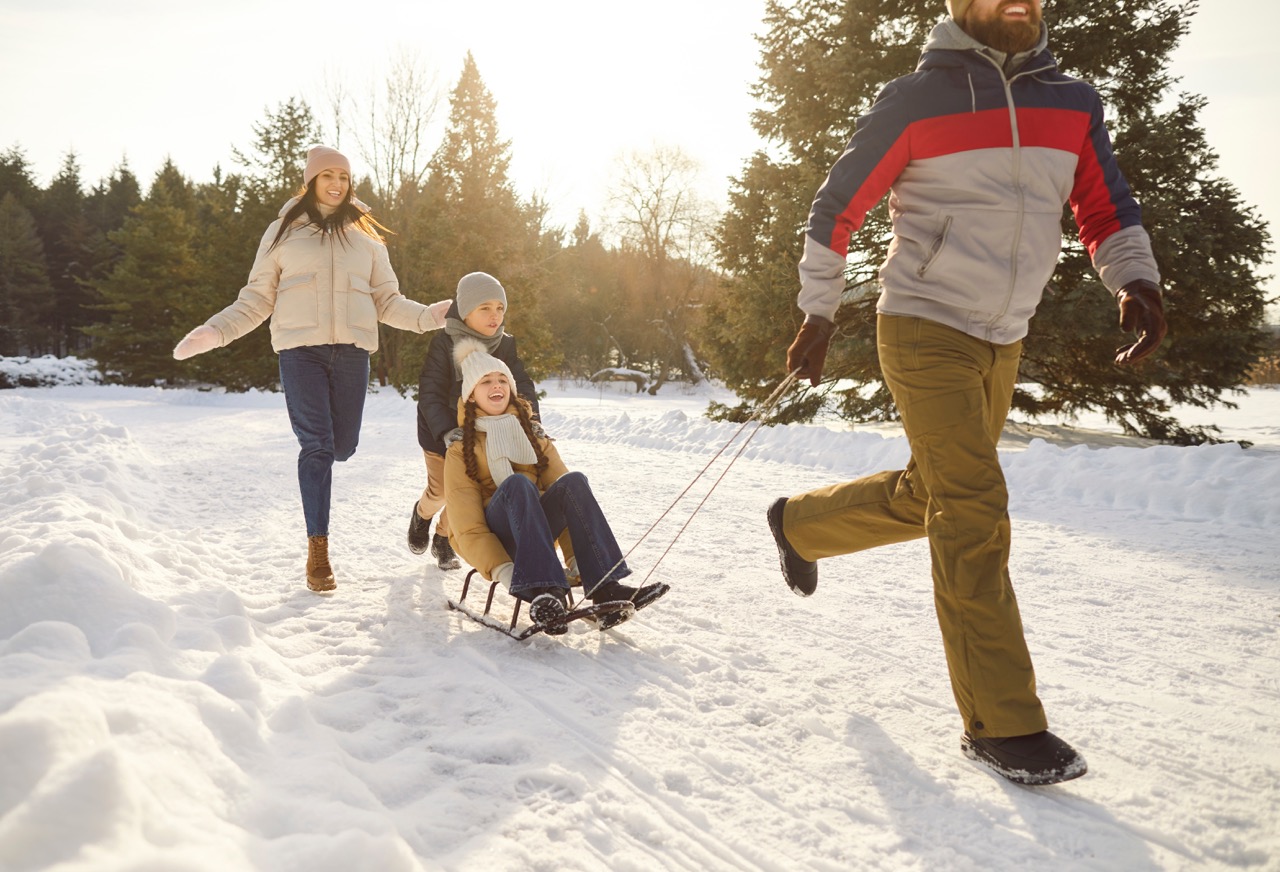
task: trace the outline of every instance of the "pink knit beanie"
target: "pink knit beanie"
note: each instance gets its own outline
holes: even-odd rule
[[[308,158],[304,173],[304,185],[309,185],[313,178],[325,169],[336,168],[346,171],[350,176],[351,170],[349,159],[335,149],[325,146],[314,146],[308,152]]]

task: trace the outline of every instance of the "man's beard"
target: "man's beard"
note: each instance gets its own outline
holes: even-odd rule
[[[1001,15],[998,9],[991,18],[981,19],[971,16],[966,16],[962,28],[979,42],[996,50],[1010,55],[1029,50],[1038,43],[1041,33],[1041,16],[1035,8],[1029,6],[1029,16],[1024,20],[1008,20]]]

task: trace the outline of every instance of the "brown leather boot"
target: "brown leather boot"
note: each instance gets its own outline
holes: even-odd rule
[[[309,590],[320,592],[333,591],[336,585],[332,569],[329,562],[327,536],[310,536],[308,540],[307,583]]]

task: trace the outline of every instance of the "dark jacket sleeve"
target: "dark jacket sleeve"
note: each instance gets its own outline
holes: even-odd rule
[[[499,347],[497,356],[507,364],[515,378],[518,395],[529,402],[532,406],[534,416],[540,419],[540,414],[536,386],[531,379],[518,355],[515,338],[509,334],[504,337]]]
[[[441,329],[432,337],[420,373],[418,391],[418,440],[423,450],[443,456],[447,452],[442,438],[457,426],[456,396],[458,392],[452,359],[453,339]]]

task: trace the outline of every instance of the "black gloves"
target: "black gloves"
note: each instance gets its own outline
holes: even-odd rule
[[[787,351],[787,373],[796,373],[799,378],[809,378],[811,386],[816,387],[820,381],[830,340],[835,328],[834,322],[819,316],[808,314],[795,339]]]
[[[1120,365],[1132,365],[1153,353],[1167,333],[1160,289],[1150,281],[1139,279],[1126,284],[1116,297],[1120,312],[1120,327],[1125,332],[1136,332],[1136,341],[1117,349],[1115,362]]]

